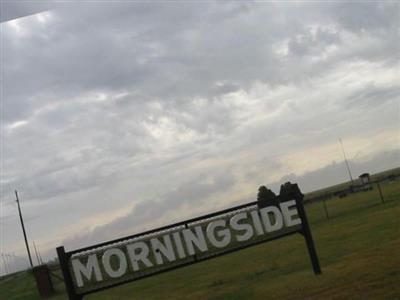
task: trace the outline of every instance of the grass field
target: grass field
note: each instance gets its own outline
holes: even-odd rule
[[[386,201],[383,205],[375,187],[372,191],[359,193],[343,198],[332,199],[326,202],[330,217],[327,221],[321,201],[306,206],[322,268],[323,275],[314,276],[302,236],[296,235],[250,248],[228,255],[112,289],[89,296],[84,299],[139,299],[143,300],[170,299],[230,300],[253,299],[400,299],[400,181],[382,184],[383,193]],[[3,279],[0,283],[0,299],[39,299],[32,276],[25,272]],[[66,299],[62,283],[56,283],[57,294],[51,300]]]

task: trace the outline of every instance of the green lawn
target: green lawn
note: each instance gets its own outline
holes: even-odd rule
[[[231,254],[136,282],[131,283],[89,296],[84,299],[139,299],[143,300],[168,299],[234,300],[245,299],[400,299],[400,181],[382,184],[386,204],[382,204],[376,187],[372,191],[360,193],[343,198],[326,201],[330,217],[327,221],[321,201],[306,206],[322,268],[323,275],[314,276],[302,236],[296,235],[250,248]],[[39,299],[33,279],[28,273],[22,273],[0,281],[0,299]],[[58,294],[51,300],[66,299],[62,284],[56,284]]]

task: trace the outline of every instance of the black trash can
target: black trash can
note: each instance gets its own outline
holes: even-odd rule
[[[46,298],[52,296],[54,293],[54,288],[51,279],[50,275],[50,271],[47,265],[41,265],[33,268],[33,272],[36,282],[39,294],[42,298]]]

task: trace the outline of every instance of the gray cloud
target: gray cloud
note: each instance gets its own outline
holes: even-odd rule
[[[397,17],[398,15],[398,4],[395,1],[391,2],[381,3],[377,2],[371,5],[370,3],[341,3],[339,2],[333,5],[333,8],[337,14],[338,22],[348,29],[357,31],[370,30],[375,31],[386,30],[389,28],[398,28],[399,22]],[[328,12],[332,15],[332,10]]]
[[[217,82],[224,81],[225,86],[247,88],[255,79],[277,84],[296,78],[296,73],[310,72],[307,64],[296,64],[296,71],[291,67],[292,61],[280,64],[275,63],[277,59],[270,46],[289,37],[289,49],[297,54],[307,51],[321,52],[328,44],[340,44],[340,33],[344,30],[356,30],[355,26],[348,26],[346,15],[338,14],[338,18],[325,25],[337,26],[339,32],[317,27],[315,36],[311,36],[309,26],[321,20],[317,9],[308,22],[292,28],[292,23],[284,22],[275,14],[287,8],[288,17],[293,17],[293,23],[297,25],[300,14],[294,14],[292,6],[258,5],[242,9],[242,4],[219,5],[215,4],[177,5],[133,4],[127,3],[123,5],[111,4],[100,5],[94,10],[92,6],[53,10],[52,27],[44,27],[36,22],[29,23],[29,35],[24,42],[24,47],[20,47],[8,30],[4,33],[5,46],[5,100],[6,118],[21,118],[24,111],[32,111],[32,104],[72,97],[84,91],[118,90],[125,89],[138,94],[140,98],[157,98],[173,100],[172,105],[178,100],[187,102],[187,97],[220,95],[222,89],[214,87]],[[378,10],[372,2],[361,7],[367,7],[369,14],[379,10],[379,17],[393,21],[393,11],[389,4]],[[396,22],[387,21],[379,25],[389,34],[397,31]],[[365,23],[363,17],[352,21],[360,26]],[[380,32],[370,31],[370,35],[379,37]],[[8,104],[19,105],[18,109],[10,109]],[[315,69],[307,76],[319,76]],[[309,15],[308,7],[298,8]],[[24,90],[18,87],[22,79],[24,83]],[[321,69],[327,67],[327,63],[320,63]],[[341,12],[340,7],[332,8]],[[24,54],[29,48],[29,55]]]
[[[379,105],[383,104],[387,101],[392,101],[398,98],[398,95],[400,95],[400,87],[396,86],[386,87],[376,87],[372,82],[371,84],[357,91],[355,91],[353,95],[349,97],[348,102],[348,107],[354,107],[354,106],[358,107],[362,106],[366,107],[370,107],[374,105]]]

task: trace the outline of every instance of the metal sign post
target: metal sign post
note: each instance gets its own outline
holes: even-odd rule
[[[62,246],[56,248],[57,253],[62,272],[64,278],[64,282],[66,287],[67,294],[69,298],[69,300],[81,300],[83,296],[76,294],[73,283],[71,274],[69,272],[68,265],[68,261],[70,257],[65,251],[64,247]]]
[[[321,270],[318,257],[314,243],[311,231],[306,214],[304,207],[303,201],[304,197],[300,192],[298,189],[299,194],[295,196],[298,211],[299,215],[302,220],[302,228],[301,232],[305,239],[306,244],[313,268],[315,274],[317,275],[321,274]],[[297,184],[296,185],[296,186],[298,190]]]

